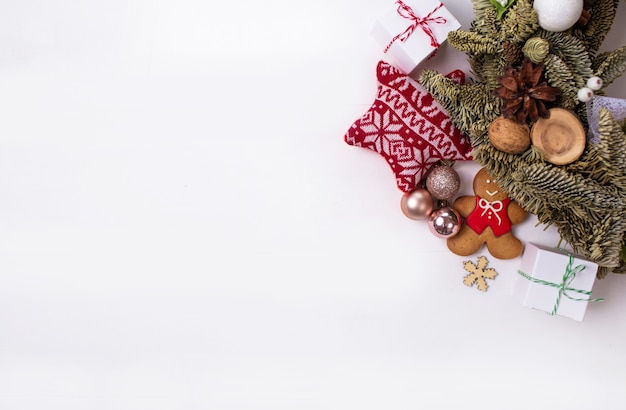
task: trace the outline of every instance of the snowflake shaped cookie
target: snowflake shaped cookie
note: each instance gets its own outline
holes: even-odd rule
[[[476,283],[478,290],[485,292],[487,290],[488,286],[486,279],[494,279],[498,274],[494,269],[490,268],[486,269],[488,262],[487,258],[484,256],[480,256],[476,264],[475,264],[470,261],[464,261],[464,269],[471,273],[464,277],[463,283],[471,288]]]

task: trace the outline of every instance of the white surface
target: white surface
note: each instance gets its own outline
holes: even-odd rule
[[[343,132],[369,107],[375,92],[375,65],[383,54],[369,34],[373,23],[391,1],[237,2],[114,0],[106,1],[5,1],[0,16],[0,338],[0,409],[273,409],[434,409],[621,408],[626,400],[626,277],[612,276],[595,284],[593,293],[608,300],[590,305],[583,323],[522,307],[509,293],[515,263],[488,259],[499,274],[485,294],[463,285],[462,259],[453,255],[419,223],[405,218],[399,210],[400,193],[382,156],[343,143]],[[447,46],[428,63],[443,72],[463,66],[465,58]],[[519,228],[519,236],[552,245],[554,237],[529,222]],[[467,29],[472,15],[469,0],[444,2]],[[616,25],[605,48],[622,45],[626,37],[622,25]],[[626,97],[623,78],[610,88],[613,96]],[[467,188],[473,164],[458,164]],[[622,4],[617,21],[625,21],[626,5]]]

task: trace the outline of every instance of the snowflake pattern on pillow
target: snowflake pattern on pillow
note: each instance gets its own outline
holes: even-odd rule
[[[446,112],[418,82],[384,61],[380,61],[377,66],[378,89],[375,101],[367,112],[351,126],[344,136],[345,142],[350,145],[370,149],[382,155],[387,161],[395,175],[398,188],[405,193],[413,190],[432,166],[441,160],[470,160],[472,148],[468,138],[458,130]],[[460,84],[464,84],[465,74],[460,70],[456,70],[447,75]]]

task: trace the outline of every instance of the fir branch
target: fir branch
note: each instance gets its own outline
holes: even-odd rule
[[[536,214],[539,222],[548,226],[553,225],[558,229],[562,239],[573,247],[575,252],[582,254],[587,258],[599,264],[600,268],[598,276],[601,277],[620,265],[620,247],[614,245],[620,243],[626,225],[620,214],[623,210],[616,212],[610,212],[600,218],[593,218],[594,214],[586,213],[584,209],[578,208],[564,207],[554,203],[538,209]]]
[[[508,64],[503,54],[498,53],[496,54],[488,54],[484,55],[480,69],[476,71],[481,76],[475,78],[481,78],[484,82],[487,89],[494,90],[499,87],[498,76],[502,74],[504,67]]]
[[[522,44],[534,34],[539,26],[538,23],[538,17],[530,0],[518,0],[509,10],[503,20],[503,24],[502,31],[510,35],[514,41]]]
[[[476,81],[484,81],[485,79],[482,74],[483,72],[483,67],[491,63],[489,61],[494,58],[494,55],[489,55],[481,54],[479,55],[470,55],[468,59],[470,67],[470,73],[475,80]]]
[[[475,20],[478,21],[484,19],[486,14],[492,14],[496,15],[497,13],[494,7],[489,0],[472,0],[475,17]]]
[[[424,85],[425,89],[434,96],[444,109],[448,111],[459,129],[469,135],[473,125],[487,117],[492,117],[491,120],[498,115],[500,102],[497,99],[491,92],[486,92],[486,86],[481,83],[476,83],[460,86],[452,80],[431,70],[423,70],[419,79],[420,83]]]
[[[485,8],[475,12],[476,15],[480,14],[482,18],[473,20],[470,27],[470,31],[485,35],[494,38],[499,37],[501,22],[498,20],[496,11],[490,3],[489,6]]]
[[[432,94],[443,107],[445,109],[449,111],[456,110],[456,106],[460,102],[458,98],[461,90],[461,86],[453,80],[433,70],[423,70],[420,75],[419,81],[425,88],[428,92]]]
[[[595,0],[590,19],[582,32],[584,37],[585,47],[591,55],[595,55],[606,37],[613,23],[617,10],[619,0]]]
[[[619,122],[614,120],[609,110],[602,108],[599,113],[599,120],[600,144],[603,144],[609,152],[610,160],[610,164],[605,170],[609,179],[616,185],[622,188],[622,195],[626,197],[626,162],[626,137]]]
[[[570,67],[561,59],[557,55],[551,54],[546,57],[544,64],[544,72],[549,84],[561,90],[560,104],[565,108],[571,110],[576,106],[578,90],[583,86],[584,81],[578,76],[571,72]]]
[[[603,82],[603,87],[605,87],[613,82],[617,78],[621,76],[626,70],[626,44],[618,49],[598,55],[592,66],[592,69],[595,75],[599,76]]]
[[[619,266],[621,261],[621,251],[620,247],[611,246],[607,245],[615,242],[619,243],[622,240],[624,232],[626,229],[626,220],[623,215],[612,214],[603,221],[591,227],[589,239],[586,243],[590,259],[597,261],[601,265],[612,268]]]
[[[592,179],[603,185],[607,185],[607,182],[610,182],[613,175],[608,172],[606,167],[611,165],[611,157],[606,141],[603,141],[597,145],[591,144],[588,145],[583,154],[578,160],[571,164],[564,166],[567,172],[580,175],[584,178]]]
[[[449,33],[447,40],[450,45],[460,51],[470,54],[493,54],[497,52],[499,48],[495,39],[475,32],[470,32],[457,30]]]
[[[587,79],[593,75],[591,59],[588,52],[583,42],[577,38],[564,32],[551,32],[541,29],[537,32],[541,37],[547,40],[550,44],[550,53],[558,56],[570,68],[570,72],[577,73],[575,77],[578,82],[578,88],[584,87]]]
[[[516,170],[511,176],[512,179],[523,183],[526,188],[533,191],[536,195],[545,198],[546,203],[553,203],[573,209],[584,209],[590,211],[601,211],[605,209],[625,208],[624,198],[620,198],[617,194],[617,190],[613,187],[602,186],[595,181],[584,177],[578,174],[569,173],[562,168],[546,163],[534,163]]]

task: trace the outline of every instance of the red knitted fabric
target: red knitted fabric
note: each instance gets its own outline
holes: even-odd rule
[[[398,188],[404,192],[408,192],[414,189],[431,166],[441,160],[471,160],[471,145],[468,138],[457,129],[445,111],[419,83],[384,61],[380,61],[377,67],[378,89],[376,98],[370,109],[349,128],[344,137],[345,142],[351,145],[370,149],[382,155],[387,161],[395,175]],[[456,70],[447,75],[462,85],[466,76],[462,71]]]

